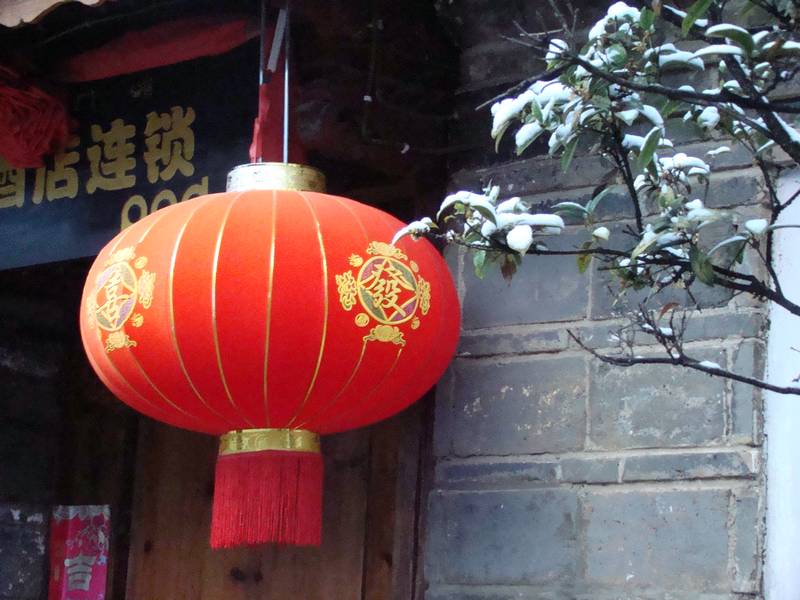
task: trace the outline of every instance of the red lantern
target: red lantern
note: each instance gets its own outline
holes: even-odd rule
[[[208,195],[162,209],[121,232],[100,252],[87,278],[82,301],[81,331],[87,356],[101,379],[120,399],[146,415],[179,427],[222,436],[217,468],[211,542],[214,547],[272,542],[306,545],[320,542],[322,469],[318,435],[356,428],[389,417],[412,403],[438,380],[454,353],[460,325],[457,296],[445,262],[427,241],[388,243],[403,224],[386,213],[351,200],[314,191],[261,189]],[[266,183],[258,186],[318,190],[325,184],[318,172],[295,165],[262,164],[238,168],[246,174],[285,178],[277,185]]]

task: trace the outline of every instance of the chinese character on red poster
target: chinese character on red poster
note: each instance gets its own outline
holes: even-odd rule
[[[52,514],[50,536],[50,580],[48,600],[105,600],[110,524],[110,509],[108,505],[87,505],[85,506],[55,506]]]

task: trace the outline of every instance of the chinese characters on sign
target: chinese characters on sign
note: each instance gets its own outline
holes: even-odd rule
[[[28,197],[33,204],[74,199],[82,192],[92,195],[99,191],[122,191],[135,188],[137,183],[136,171],[139,147],[144,149],[141,158],[146,166],[147,180],[151,183],[169,182],[170,186],[157,191],[150,203],[140,194],[131,195],[122,207],[119,223],[122,228],[164,206],[177,203],[179,199],[174,189],[176,174],[185,179],[194,175],[195,136],[192,127],[196,114],[192,107],[173,106],[168,113],[151,112],[147,115],[142,136],[138,137],[136,126],[121,119],[115,119],[105,127],[99,124],[92,124],[89,129],[89,144],[85,149],[88,172],[85,181],[81,181],[76,166],[81,159],[81,139],[73,135],[64,151],[54,157],[51,165],[34,170],[14,169],[0,158],[0,209],[22,209]],[[186,186],[180,194],[180,201],[208,193],[208,177],[204,176]],[[33,185],[29,191],[26,187],[29,181]]]
[[[85,506],[56,506],[53,511],[50,529],[50,579],[48,600],[104,600],[106,589],[110,528],[110,509],[108,505],[87,505]]]
[[[225,54],[188,61],[142,72],[97,81],[69,84],[66,90],[71,98],[70,113],[77,125],[63,152],[46,158],[44,167],[36,169],[14,169],[0,157],[0,236],[4,250],[0,255],[0,270],[90,256],[95,254],[122,229],[162,208],[201,195],[224,191],[228,172],[238,164],[247,161],[256,109],[257,83],[251,75],[257,67],[258,54],[255,40]]]

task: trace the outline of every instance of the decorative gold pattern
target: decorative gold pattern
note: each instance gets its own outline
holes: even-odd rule
[[[129,347],[136,346],[137,342],[133,340],[126,334],[122,331],[116,331],[111,333],[106,337],[105,344],[105,349],[108,354],[114,350]]]
[[[335,277],[341,305],[346,311],[350,311],[356,303],[356,298],[358,291],[357,283],[351,272],[348,271],[340,275],[336,275]]]
[[[431,288],[430,283],[421,277],[418,277],[418,292],[420,305],[420,309],[423,315],[425,315],[430,311],[431,293]]]
[[[135,246],[129,246],[112,252],[101,273],[96,277],[93,293],[86,298],[87,321],[90,328],[97,327],[108,334],[105,340],[105,350],[109,353],[118,349],[136,346],[136,341],[130,338],[124,331],[124,327],[129,320],[134,327],[141,327],[144,322],[144,315],[134,310],[139,304],[142,309],[148,309],[152,304],[156,275],[140,268],[147,263],[146,257],[136,258]]]
[[[367,244],[366,253],[372,256],[365,260],[357,254],[351,254],[348,259],[348,265],[359,270],[355,273],[349,270],[335,276],[340,302],[344,310],[351,311],[357,304],[364,310],[355,317],[355,324],[359,327],[366,327],[373,323],[377,323],[363,340],[386,342],[402,345],[406,343],[405,336],[398,326],[409,322],[411,331],[418,329],[422,323],[418,314],[427,315],[431,304],[431,284],[419,275],[419,265],[398,248],[384,242],[372,241]]]
[[[390,342],[398,345],[405,346],[406,343],[403,334],[398,327],[394,326],[380,324],[374,327],[373,328],[368,335],[363,338],[366,341],[371,341]]]
[[[135,258],[135,251],[133,246],[129,246],[115,251],[111,254],[109,259],[106,261],[105,265],[108,266],[120,262],[126,262],[131,260]]]
[[[139,301],[145,309],[149,308],[152,305],[153,293],[155,285],[156,274],[145,270],[143,270],[139,279]]]
[[[367,246],[367,253],[374,255],[395,258],[401,260],[406,260],[407,256],[399,249],[387,243],[383,242],[373,241]]]
[[[231,431],[220,437],[219,456],[242,453],[266,451],[286,451],[320,453],[320,440],[318,434],[309,430],[284,428],[278,429],[266,429],[248,429]]]

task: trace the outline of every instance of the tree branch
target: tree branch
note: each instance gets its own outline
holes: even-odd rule
[[[760,379],[739,374],[720,367],[718,368],[692,358],[680,352],[677,356],[663,357],[617,356],[603,354],[588,346],[571,330],[567,330],[568,335],[583,350],[605,363],[617,366],[628,367],[643,364],[657,364],[679,366],[688,368],[702,372],[712,376],[718,376],[751,385],[758,388],[782,394],[800,395],[800,386],[778,386]]]

